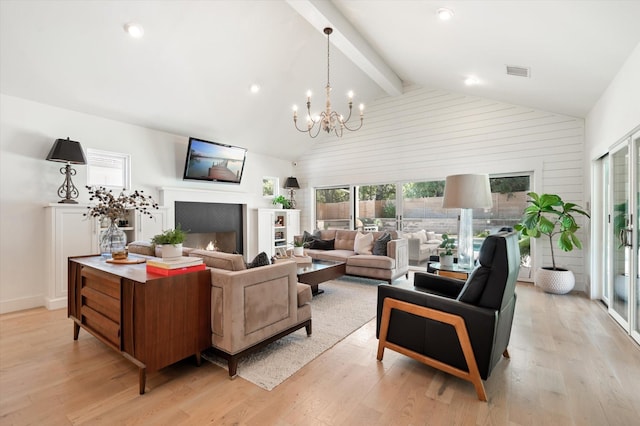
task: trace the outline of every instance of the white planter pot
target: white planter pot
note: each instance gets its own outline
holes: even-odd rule
[[[294,256],[304,256],[304,247],[296,247],[294,246],[293,250]]]
[[[165,244],[160,246],[161,251],[163,259],[173,259],[178,258],[182,256],[182,252],[183,246],[182,244]]]
[[[572,271],[568,270],[555,270],[543,268],[539,268],[536,273],[535,280],[535,285],[539,287],[546,292],[557,294],[566,294],[574,288],[575,282],[575,277]]]
[[[440,255],[440,265],[443,267],[453,267],[454,262],[453,259],[454,259],[453,255]]]

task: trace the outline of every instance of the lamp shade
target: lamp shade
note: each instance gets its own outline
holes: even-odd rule
[[[443,208],[460,208],[464,209],[473,208],[492,208],[492,200],[488,174],[461,174],[459,175],[452,175],[446,177],[443,202]]]
[[[60,162],[85,165],[86,163],[86,159],[80,143],[76,141],[72,141],[68,139],[56,139],[56,140],[47,157],[46,160]]]
[[[298,183],[297,178],[293,177],[288,177],[286,180],[284,187],[286,189],[299,189],[300,187]]]

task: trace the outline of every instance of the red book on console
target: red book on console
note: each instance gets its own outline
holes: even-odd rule
[[[172,269],[168,269],[157,267],[151,265],[147,265],[146,268],[147,272],[160,275],[166,276],[170,276],[192,272],[198,271],[206,269],[206,266],[203,262],[202,264]]]

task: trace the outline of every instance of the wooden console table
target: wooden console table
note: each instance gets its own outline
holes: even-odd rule
[[[68,316],[74,320],[74,340],[78,340],[80,327],[120,353],[139,368],[140,395],[145,393],[146,373],[155,371],[192,355],[196,355],[196,362],[200,365],[200,352],[211,346],[210,314],[211,310],[211,279],[209,269],[167,277],[146,273],[146,264],[110,264],[98,255],[68,258]]]

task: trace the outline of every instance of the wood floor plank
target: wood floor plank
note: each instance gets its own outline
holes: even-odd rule
[[[149,375],[146,395],[138,394],[137,368],[90,335],[81,331],[79,341],[73,341],[72,322],[66,316],[66,310],[48,311],[42,308],[0,315],[0,423],[10,425],[49,424],[161,424],[184,425],[217,424],[255,425],[541,425],[637,425],[640,418],[640,348],[608,315],[601,303],[576,294],[562,296],[545,294],[530,284],[517,284],[518,299],[509,349],[512,358],[500,360],[485,384],[489,401],[479,402],[471,384],[386,349],[383,361],[376,361],[375,320],[368,323],[307,365],[272,391],[266,391],[240,378],[230,380],[225,369],[206,362],[198,368],[193,359],[187,359]]]

